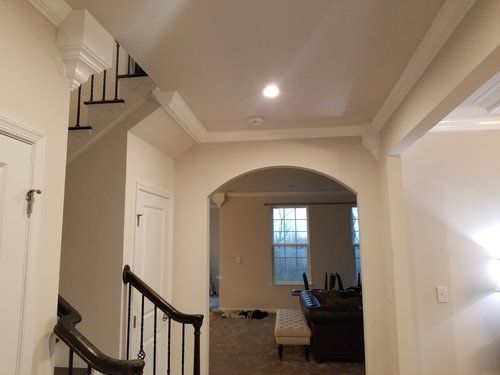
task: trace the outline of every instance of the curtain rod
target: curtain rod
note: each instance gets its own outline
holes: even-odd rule
[[[357,205],[357,202],[311,202],[309,203],[264,203],[264,206],[294,206],[313,205]]]

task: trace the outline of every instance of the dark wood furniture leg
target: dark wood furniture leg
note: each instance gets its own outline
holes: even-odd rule
[[[278,352],[280,361],[282,361],[283,355],[283,346],[284,345],[280,344],[278,346]]]
[[[306,360],[309,361],[309,345],[305,345],[304,348],[305,350]]]

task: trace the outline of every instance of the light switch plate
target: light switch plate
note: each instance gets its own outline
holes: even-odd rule
[[[437,302],[440,303],[448,303],[448,294],[447,287],[445,286],[437,286],[436,288],[437,298]]]

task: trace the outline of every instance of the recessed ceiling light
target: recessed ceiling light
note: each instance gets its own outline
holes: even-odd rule
[[[273,84],[270,84],[266,86],[263,91],[263,95],[269,98],[274,98],[278,96],[280,92],[280,91],[277,85]]]

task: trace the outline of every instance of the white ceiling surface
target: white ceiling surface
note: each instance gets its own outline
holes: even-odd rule
[[[219,188],[217,192],[238,193],[260,193],[287,192],[291,193],[302,192],[352,193],[347,188],[333,180],[320,174],[300,169],[282,167],[284,168],[273,168],[265,169],[249,173],[230,181]]]
[[[441,121],[433,130],[437,131],[456,130],[479,130],[500,129],[500,71],[484,84],[472,95]]]
[[[252,129],[246,119],[251,116],[263,116],[266,122],[258,129],[289,129],[362,125],[371,122],[396,82],[443,3],[443,0],[212,0],[106,0],[68,0],[74,8],[86,7],[107,28],[145,69],[162,90],[178,92],[208,131],[247,130]],[[262,97],[261,90],[268,82],[276,82],[283,93],[272,101]]]

